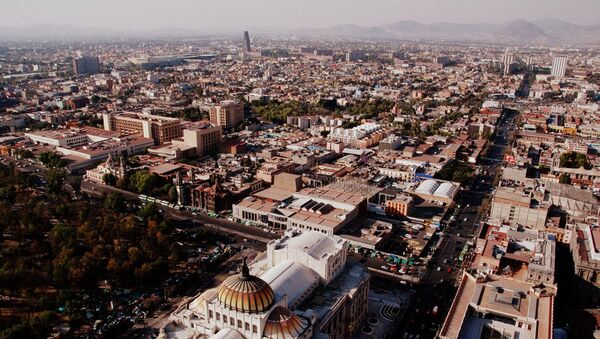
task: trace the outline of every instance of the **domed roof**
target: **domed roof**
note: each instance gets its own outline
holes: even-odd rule
[[[273,290],[266,282],[259,278],[250,274],[244,258],[244,262],[241,274],[232,276],[228,278],[219,286],[218,293],[218,299],[221,304],[226,307],[233,310],[245,313],[261,313],[271,308],[275,301],[275,295]]]
[[[309,323],[307,319],[300,317],[282,306],[277,306],[270,314],[265,325],[262,337],[276,339],[288,339],[297,338],[303,334],[308,327]]]

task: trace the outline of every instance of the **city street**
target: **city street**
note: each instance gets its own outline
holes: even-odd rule
[[[434,337],[437,330],[444,320],[444,315],[452,302],[458,280],[462,275],[464,266],[469,264],[472,256],[471,250],[465,254],[463,262],[457,259],[466,244],[479,234],[479,228],[490,205],[494,180],[498,172],[508,145],[515,131],[514,122],[517,115],[517,111],[505,110],[498,123],[496,132],[491,141],[486,156],[481,159],[479,169],[479,174],[475,175],[471,184],[463,189],[457,198],[455,214],[455,221],[447,222],[429,266],[429,271],[423,284],[416,287],[417,293],[415,301],[407,313],[413,315],[402,321],[400,333],[404,332],[425,337]],[[441,316],[433,314],[433,310],[436,305]]]

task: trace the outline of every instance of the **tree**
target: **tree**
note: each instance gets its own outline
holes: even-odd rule
[[[117,192],[110,192],[106,197],[104,201],[104,207],[108,209],[116,212],[120,212],[124,211],[125,207],[125,199],[124,197],[121,193]]]
[[[52,168],[47,172],[47,188],[49,193],[57,194],[58,195],[62,190],[65,178],[66,178],[66,171],[62,169]]]
[[[168,193],[168,199],[169,201],[174,203],[178,201],[177,200],[178,196],[176,187],[173,186],[169,188]]]
[[[81,191],[81,186],[82,178],[81,176],[78,176],[74,177],[71,183],[71,185],[76,193],[79,194]]]
[[[566,152],[560,155],[560,167],[573,168],[579,168],[583,167],[586,169],[590,169],[591,167],[587,160],[587,158],[585,154],[574,152]]]
[[[456,160],[451,160],[439,171],[433,176],[438,179],[447,180],[458,182],[463,185],[467,184],[471,179],[474,170],[469,166],[463,163]]]
[[[571,184],[571,179],[569,175],[565,173],[562,173],[559,178],[559,183],[564,184]]]
[[[55,152],[49,151],[48,152],[44,152],[40,154],[39,158],[42,163],[48,168],[62,168],[66,166],[67,165],[67,161],[63,159],[62,159],[61,155]]]
[[[117,182],[117,180],[116,176],[111,173],[106,173],[102,178],[104,184],[111,186],[115,186]]]

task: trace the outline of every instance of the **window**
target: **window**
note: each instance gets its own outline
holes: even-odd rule
[[[231,326],[235,326],[235,319],[232,317],[230,317],[230,324]]]
[[[219,321],[220,321],[220,313],[217,312],[216,315],[216,320]]]
[[[226,323],[227,323],[228,319],[226,315],[223,315],[223,322]]]
[[[257,333],[257,326],[256,325],[252,325],[252,331],[253,333]]]
[[[241,320],[237,320],[237,327],[241,329],[242,327],[242,321]]]
[[[209,318],[213,318],[213,311],[211,310],[209,310]]]
[[[245,322],[245,330],[248,331],[250,330],[250,326],[248,322]]]

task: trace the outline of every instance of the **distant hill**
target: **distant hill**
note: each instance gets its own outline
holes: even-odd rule
[[[403,20],[379,26],[367,27],[356,25],[346,25],[320,29],[304,29],[292,30],[295,35],[306,36],[329,36],[333,34],[342,38],[377,38],[451,40],[464,40],[494,42],[505,44],[558,45],[600,43],[600,25],[578,25],[555,19],[545,19],[533,22],[522,20],[511,21],[499,24],[471,24],[441,23],[425,24],[415,21]]]
[[[440,23],[424,24],[416,21],[404,20],[377,26],[367,27],[353,24],[339,25],[326,28],[303,28],[282,30],[256,29],[252,33],[281,37],[331,38],[368,39],[407,39],[476,41],[504,44],[529,45],[578,45],[583,46],[600,44],[600,24],[592,25],[579,25],[556,19],[543,19],[534,21],[516,20],[498,24],[485,23],[477,24]],[[35,25],[24,27],[0,27],[0,39],[18,40],[31,39],[51,40],[66,39],[87,39],[116,37],[153,38],[197,37],[210,35],[219,36],[241,36],[242,29],[238,32],[233,31],[211,32],[173,27],[149,30],[124,31],[95,28],[85,28],[66,25]]]

